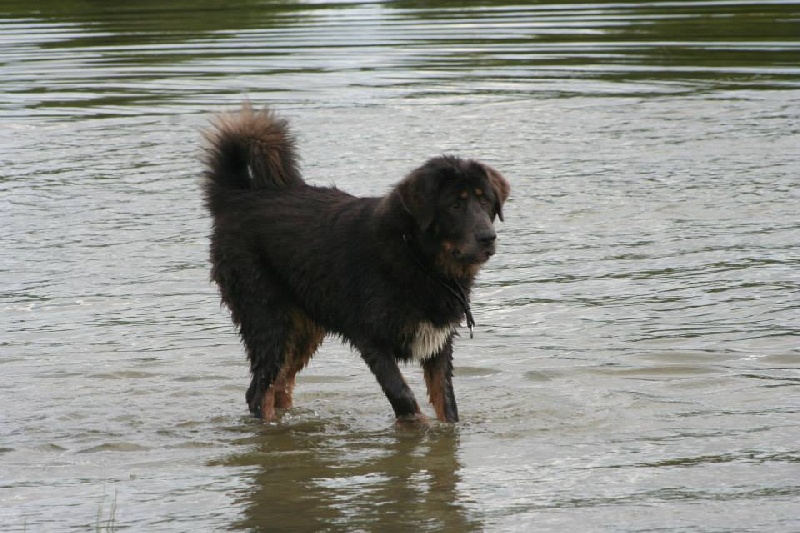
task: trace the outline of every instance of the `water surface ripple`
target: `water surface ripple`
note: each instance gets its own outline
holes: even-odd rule
[[[145,0],[121,5],[74,1],[11,2],[0,5],[0,527],[4,531],[129,530],[380,531],[800,531],[800,286],[800,4],[792,1],[561,2],[439,1],[307,2]],[[208,279],[206,219],[198,189],[202,131],[212,112],[237,106],[243,97],[276,107],[293,122],[309,181],[376,196],[426,158],[446,151],[483,159],[503,172],[514,187],[499,229],[499,251],[481,275],[473,300],[477,336],[456,341],[456,389],[463,423],[423,431],[394,429],[387,402],[359,357],[331,339],[299,378],[296,407],[271,426],[249,419],[243,399],[248,373],[240,345]],[[417,368],[404,373],[421,400],[425,389]]]

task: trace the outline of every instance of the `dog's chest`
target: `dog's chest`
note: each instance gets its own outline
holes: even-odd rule
[[[429,322],[422,322],[418,324],[410,342],[409,349],[411,355],[414,360],[424,360],[437,353],[442,349],[454,330],[452,325],[441,327],[435,326]]]

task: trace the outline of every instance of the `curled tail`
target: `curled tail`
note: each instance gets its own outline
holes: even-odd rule
[[[297,165],[293,137],[289,131],[287,121],[278,117],[270,110],[253,110],[249,103],[245,103],[239,112],[218,116],[213,122],[213,126],[206,134],[208,145],[205,163],[206,167],[204,184],[209,204],[213,204],[217,195],[231,189],[247,190],[292,187],[303,183]]]

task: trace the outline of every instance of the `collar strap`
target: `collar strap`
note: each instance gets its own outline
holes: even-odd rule
[[[449,280],[438,275],[425,265],[414,249],[411,245],[412,238],[407,234],[402,234],[403,241],[411,256],[415,262],[426,275],[451,293],[460,303],[464,311],[468,328],[470,332],[470,338],[474,338],[474,331],[475,321],[471,312],[467,291],[464,286],[455,280]]]

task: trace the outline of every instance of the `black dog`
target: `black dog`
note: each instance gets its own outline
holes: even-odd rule
[[[305,367],[327,333],[339,335],[360,352],[389,400],[398,418],[422,418],[419,406],[398,367],[398,361],[421,361],[430,400],[440,421],[456,422],[458,415],[452,384],[453,339],[464,316],[471,329],[474,322],[469,309],[469,290],[480,267],[495,253],[494,217],[502,218],[502,207],[511,187],[496,170],[478,162],[450,156],[434,157],[397,184],[385,197],[357,198],[335,188],[310,186],[303,181],[296,166],[293,140],[286,123],[268,110],[254,111],[246,104],[239,113],[218,117],[210,134],[204,186],[207,206],[215,221],[210,248],[213,280],[218,284],[223,302],[229,307],[249,357],[252,379],[246,398],[252,413],[266,420],[275,419],[275,409],[291,407],[295,374]]]

